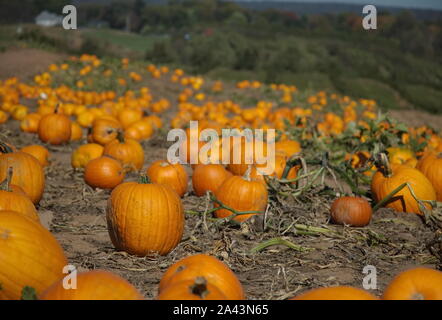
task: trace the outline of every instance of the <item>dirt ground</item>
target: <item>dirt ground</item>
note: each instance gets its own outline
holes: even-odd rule
[[[74,171],[70,164],[71,151],[80,144],[58,147],[47,146],[51,153],[51,164],[46,170],[46,187],[44,196],[38,208],[43,224],[48,227],[63,247],[70,262],[80,270],[101,269],[109,270],[124,277],[134,285],[149,299],[156,297],[159,280],[166,269],[177,260],[192,254],[205,253],[215,256],[231,267],[243,285],[248,299],[285,299],[312,288],[336,285],[349,285],[361,288],[365,275],[362,269],[369,264],[377,268],[377,289],[371,292],[379,296],[391,279],[402,270],[417,266],[441,268],[442,243],[432,244],[436,234],[433,228],[426,226],[421,218],[413,214],[395,213],[387,209],[382,209],[375,213],[371,224],[364,228],[348,228],[330,225],[328,212],[333,198],[309,194],[300,200],[289,200],[273,199],[273,204],[264,219],[255,219],[240,226],[220,224],[209,217],[203,219],[202,215],[186,215],[185,233],[181,242],[173,252],[165,257],[137,258],[115,250],[109,238],[105,218],[106,203],[110,193],[102,190],[93,190],[85,185],[81,172]],[[51,62],[58,61],[63,57],[34,51],[10,52],[0,54],[0,79],[19,73],[24,76],[32,74]],[[0,131],[17,147],[40,143],[36,136],[20,132],[17,121],[9,121]],[[166,140],[164,134],[143,143],[146,159],[145,168],[154,161],[166,158]],[[255,253],[250,251],[259,244],[274,237],[282,237],[302,247],[306,251],[299,251],[283,246],[273,246]],[[183,201],[185,209],[203,212],[206,207],[206,200],[193,195],[189,184],[189,194],[185,196]],[[334,233],[322,234],[299,231],[298,225],[330,228]],[[127,180],[134,180],[137,176],[131,175]]]

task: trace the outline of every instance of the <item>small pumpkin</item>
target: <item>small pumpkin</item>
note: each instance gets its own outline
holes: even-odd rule
[[[105,156],[103,156],[92,160],[88,162],[85,168],[84,177],[85,182],[90,186],[94,188],[107,189],[113,189],[118,185],[122,183],[125,177],[125,172],[121,164],[118,160]]]
[[[188,176],[183,166],[179,163],[175,164],[170,164],[168,161],[158,160],[153,163],[147,170],[147,174],[150,180],[155,183],[162,184],[168,184],[181,198],[186,193],[188,185]]]
[[[40,163],[35,157],[23,152],[15,152],[11,147],[0,141],[0,181],[2,181],[6,178],[9,167],[12,167],[14,173],[12,178],[11,183],[20,187],[23,189],[34,204],[38,204],[43,195],[45,184],[45,177],[43,169]]]
[[[78,273],[76,281],[76,289],[66,290],[63,286],[63,280],[58,281],[41,293],[39,297],[40,300],[143,300],[143,296],[129,282],[117,275],[108,271],[100,270],[91,271]]]
[[[260,181],[254,180],[250,178],[251,166],[249,168],[243,177],[237,176],[233,176],[225,180],[221,186],[215,191],[215,197],[223,204],[239,212],[254,211],[265,213],[268,201],[268,192],[266,186]],[[234,213],[224,208],[220,208],[214,213],[217,218],[225,218],[230,216]],[[235,221],[242,222],[255,215],[254,213],[250,214],[239,215],[234,218]],[[220,207],[219,203],[214,203],[215,208]]]
[[[342,197],[335,200],[332,205],[331,210],[331,217],[333,222],[339,224],[344,225],[348,225],[356,227],[362,227],[368,225],[371,219],[372,215],[372,209],[368,201],[363,198],[357,197]]]
[[[86,144],[79,147],[72,153],[71,159],[71,163],[72,167],[77,169],[80,168],[85,168],[89,161],[99,158],[103,155],[104,147],[101,145],[93,143],[89,143],[91,144]]]
[[[203,277],[197,277],[197,278],[176,283],[175,285],[167,287],[157,298],[157,300],[226,300],[225,296],[217,287],[210,283]]]
[[[192,178],[192,183],[195,194],[199,197],[205,195],[207,191],[211,191],[213,193],[217,190],[226,179],[232,176],[232,173],[226,170],[225,167],[219,164],[199,164],[195,167]]]
[[[71,136],[70,140],[73,141],[78,141],[82,139],[83,137],[83,130],[81,126],[76,122],[72,122],[71,125]]]
[[[217,287],[224,295],[227,300],[241,300],[245,299],[244,291],[239,280],[229,267],[215,257],[204,254],[197,254],[182,259],[170,266],[160,280],[159,289],[160,294],[168,288],[173,286],[178,283],[185,281],[194,280],[199,277],[204,277],[207,281],[209,283]]]
[[[20,187],[15,186],[10,183],[12,178],[13,172],[12,168],[9,168],[8,172],[7,177],[4,181],[0,183],[0,210],[11,211],[17,212],[24,215],[33,220],[39,222],[39,217],[36,209],[34,205],[30,199],[26,195],[21,193],[22,192]]]
[[[91,142],[94,142],[103,145],[103,146],[113,141],[117,138],[119,130],[123,129],[120,124],[117,120],[106,118],[99,118],[94,120],[93,125],[91,131],[90,138]]]
[[[21,149],[21,152],[24,152],[29,154],[35,157],[40,163],[43,167],[45,167],[49,165],[49,161],[48,160],[50,155],[48,150],[43,146],[39,145],[31,145],[25,147]]]
[[[391,147],[393,148],[388,148],[387,150],[389,154],[389,159],[391,164],[396,164],[407,165],[414,168],[418,162],[414,153],[412,150],[403,148],[397,148]]]
[[[408,270],[401,273],[392,280],[384,291],[383,298],[385,300],[442,300],[442,272],[428,268],[413,268],[415,269]]]
[[[144,153],[143,149],[141,145],[138,141],[130,139],[125,139],[123,134],[124,133],[120,132],[117,139],[105,145],[104,149],[103,154],[114,158],[122,162],[123,165],[130,171],[134,171],[142,169],[144,162]]]
[[[432,184],[436,192],[437,196],[437,201],[442,202],[442,153],[428,152],[421,158],[417,165],[417,169],[421,171],[428,179]]]
[[[71,137],[72,129],[71,124],[71,120],[65,114],[58,113],[58,109],[52,114],[48,114],[42,117],[39,123],[38,131],[38,135],[41,141],[54,145],[58,145],[69,142]]]
[[[379,300],[375,296],[361,289],[356,288],[347,286],[337,286],[335,287],[330,287],[324,288],[314,289],[290,299],[291,300]]]
[[[184,212],[181,200],[176,193],[167,185],[150,183],[147,176],[142,176],[139,182],[130,182],[124,183],[116,187],[112,192],[107,207],[107,221],[110,238],[116,249],[125,251],[131,254],[141,256],[145,256],[155,254],[166,255],[176,247],[181,240],[184,229]]]
[[[9,211],[0,211],[0,282],[2,286],[2,290],[0,290],[0,300],[17,300],[21,298],[22,289],[26,286],[34,288],[38,294],[55,282],[64,276],[63,269],[68,263],[63,251],[59,244],[52,234],[37,222],[30,219],[18,213]]]
[[[378,164],[378,170],[372,178],[371,189],[375,201],[379,202],[401,185],[406,182],[412,187],[418,199],[425,200],[436,200],[436,193],[430,181],[417,169],[402,165],[390,165],[390,164],[385,154],[381,154]],[[399,212],[403,212],[414,213],[422,215],[421,209],[407,187],[405,187],[392,198],[385,206],[393,209]],[[429,203],[424,205],[429,207]]]
[[[281,155],[286,156],[284,157],[288,158],[301,151],[301,146],[299,142],[292,140],[286,140],[282,141],[279,141],[275,143],[275,153]]]
[[[20,128],[23,132],[30,133],[37,133],[38,131],[39,123],[41,119],[41,115],[37,113],[29,113],[20,123]]]

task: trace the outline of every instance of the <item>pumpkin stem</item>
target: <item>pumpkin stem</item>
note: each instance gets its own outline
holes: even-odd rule
[[[377,160],[375,163],[375,164],[378,169],[384,176],[388,178],[392,176],[393,173],[392,170],[388,157],[385,153],[379,153],[377,156],[378,159]]]
[[[252,165],[248,165],[248,167],[243,177],[244,180],[245,178],[245,180],[250,182],[251,180],[251,175]]]
[[[151,181],[147,174],[143,174],[141,175],[140,176],[138,182],[138,183],[143,184],[150,184],[151,182]]]
[[[210,293],[207,288],[207,282],[205,278],[203,277],[197,277],[194,282],[189,288],[191,293],[203,299]]]
[[[5,191],[11,192],[10,186],[12,179],[13,172],[13,168],[12,167],[8,167],[6,178],[3,182],[0,183],[0,190]]]
[[[14,152],[12,148],[7,144],[3,142],[0,141],[0,153],[4,154],[8,153],[12,153]]]
[[[123,144],[124,143],[125,143],[124,131],[122,130],[118,130],[117,133],[118,133],[117,136],[118,141]]]

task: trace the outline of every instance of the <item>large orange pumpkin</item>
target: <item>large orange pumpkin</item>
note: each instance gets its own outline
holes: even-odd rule
[[[375,201],[378,202],[385,198],[389,194],[401,185],[406,182],[412,187],[418,199],[423,200],[436,200],[436,193],[430,181],[419,170],[403,165],[390,165],[387,159],[385,159],[385,155],[383,155],[382,163],[372,179],[371,188]],[[414,213],[422,215],[423,213],[419,207],[418,202],[415,200],[407,187],[405,187],[392,198],[385,206],[393,209],[399,212],[403,212]],[[429,207],[429,203],[425,205]]]
[[[38,294],[55,282],[63,277],[63,269],[68,263],[63,251],[56,239],[43,227],[38,223],[16,212],[4,211],[0,211],[0,282],[2,289],[0,292],[0,300],[7,299],[15,300],[21,297],[22,289],[26,286],[34,288]]]
[[[0,181],[2,181],[6,178],[8,169],[12,167],[14,173],[12,178],[11,183],[20,187],[24,190],[34,204],[38,204],[43,194],[45,185],[45,178],[43,168],[37,159],[29,154],[22,152],[14,152],[12,148],[3,143],[0,143],[0,167]]]
[[[392,280],[385,290],[383,295],[383,299],[388,300],[442,300],[442,272],[427,268],[416,268],[414,269],[408,270],[401,273]]]
[[[186,193],[188,185],[188,176],[183,166],[179,163],[175,164],[170,164],[168,161],[158,160],[153,163],[147,170],[147,174],[151,181],[158,184],[168,184],[181,198]]]
[[[39,299],[42,300],[142,300],[143,296],[139,293],[137,289],[124,279],[117,275],[108,271],[100,270],[79,273],[77,276],[75,289],[64,289],[62,280],[55,283],[40,294]]]
[[[291,300],[379,300],[375,296],[361,289],[351,287],[347,286],[337,286],[333,287],[314,289],[290,299]]]
[[[198,278],[182,281],[168,287],[162,292],[161,292],[157,298],[157,300],[226,300],[225,296],[216,286],[209,282],[203,277],[196,277]]]
[[[437,201],[442,202],[442,153],[436,153],[430,152],[425,154],[421,160],[417,163],[417,169],[421,171],[429,180],[432,184],[436,191],[437,197]]]
[[[222,262],[216,258],[205,254],[199,254],[187,257],[180,260],[168,268],[161,279],[159,286],[159,292],[161,293],[169,287],[173,286],[177,283],[184,281],[193,280],[199,277],[204,277],[207,281],[209,283],[215,286],[225,295],[226,299],[233,300],[241,300],[245,299],[244,291],[238,279],[231,269]]]
[[[225,169],[225,167],[219,164],[198,164],[195,168],[193,173],[192,180],[193,188],[195,193],[198,197],[205,195],[207,191],[211,191],[213,193],[219,188],[226,179],[232,176],[230,172]]]
[[[251,179],[250,176],[251,167],[250,166],[244,177],[237,176],[233,176],[225,180],[215,193],[216,198],[225,205],[239,212],[254,211],[265,213],[268,201],[268,192],[266,186],[260,181]],[[215,211],[215,216],[218,218],[225,218],[230,216],[234,213],[224,208],[221,208]],[[241,223],[256,214],[251,214],[245,214],[236,216],[234,220]],[[215,207],[220,207],[219,203],[215,203]]]
[[[56,113],[46,115],[42,117],[39,123],[38,131],[38,135],[41,140],[46,143],[49,143],[53,145],[58,145],[69,142],[71,137],[71,129],[72,131],[71,120],[65,114],[61,114],[56,111]]]
[[[120,185],[113,190],[107,206],[107,221],[109,233],[113,244],[118,250],[122,250],[134,255],[145,256],[157,253],[161,255],[166,255],[176,247],[181,240],[184,228],[184,215],[183,206],[179,197],[169,186],[160,184],[149,183],[148,178],[144,176],[140,178],[140,182],[128,182]]]

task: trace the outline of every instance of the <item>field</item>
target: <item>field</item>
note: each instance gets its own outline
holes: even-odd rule
[[[397,212],[389,208],[382,208],[374,212],[370,225],[360,228],[337,225],[330,222],[330,206],[338,195],[354,193],[354,188],[341,177],[325,174],[323,181],[313,181],[310,188],[299,189],[282,184],[275,191],[270,187],[269,203],[265,213],[240,224],[206,214],[212,206],[210,199],[194,195],[191,180],[182,201],[185,212],[185,229],[182,239],[176,248],[166,256],[137,257],[115,249],[110,239],[106,222],[106,207],[110,194],[109,190],[93,189],[85,183],[82,169],[74,169],[71,165],[72,151],[86,143],[87,123],[82,124],[83,135],[81,139],[59,146],[42,143],[36,134],[26,133],[20,129],[20,122],[12,117],[0,126],[1,139],[19,149],[29,145],[44,145],[50,152],[50,165],[45,168],[46,184],[43,198],[37,206],[41,222],[59,241],[69,261],[81,271],[104,268],[130,281],[148,300],[157,297],[158,285],[163,273],[175,262],[189,255],[204,253],[218,258],[231,268],[242,283],[247,299],[287,299],[310,289],[339,285],[346,285],[362,288],[365,267],[371,265],[377,268],[377,288],[369,292],[379,297],[394,276],[407,269],[422,266],[440,270],[442,266],[442,244],[440,224],[413,213]],[[342,142],[345,136],[351,143],[355,142],[342,127],[333,133],[338,119],[331,120],[330,131],[314,131],[321,134],[316,140],[309,135],[310,124],[320,124],[328,113],[343,114],[343,102],[330,91],[319,93],[310,88],[278,90],[263,84],[255,85],[225,81],[220,85],[215,74],[205,77],[201,85],[195,85],[199,78],[188,79],[189,84],[171,80],[173,70],[161,69],[139,61],[122,62],[116,59],[104,59],[90,71],[80,76],[80,69],[92,64],[96,59],[71,62],[68,56],[36,49],[10,49],[0,54],[0,81],[16,76],[24,83],[43,88],[65,84],[74,91],[93,91],[114,90],[119,98],[130,90],[138,93],[142,87],[148,87],[153,103],[164,99],[170,103],[162,110],[148,112],[161,118],[163,126],[147,139],[141,139],[145,160],[142,172],[155,161],[166,159],[169,143],[166,138],[171,126],[185,128],[188,119],[180,113],[186,102],[193,111],[203,106],[232,100],[246,110],[264,101],[273,104],[273,111],[286,109],[313,110],[313,114],[300,117],[301,125],[284,123],[285,114],[282,110],[278,129],[289,139],[297,137],[303,148],[303,156],[312,161],[324,159],[325,150],[330,153],[330,162],[337,166],[349,149]],[[390,113],[387,118],[393,129],[400,128],[411,137],[417,128],[424,128],[426,139],[441,139],[438,132],[442,129],[442,117],[421,111],[404,109]],[[375,102],[354,99],[359,120],[369,122],[369,117],[378,117]],[[372,89],[394,100],[395,92],[375,83],[361,79],[351,85],[363,87],[369,96]],[[19,103],[27,107],[27,114],[38,112],[37,98],[22,98]],[[43,72],[51,73],[50,83],[36,85],[34,76]],[[391,135],[385,147],[411,147]],[[47,71],[50,64],[69,63],[69,69]],[[354,187],[370,199],[369,182]],[[136,181],[139,173],[130,171],[124,181]],[[421,154],[426,146],[414,146],[413,158]],[[193,88],[184,103],[182,96],[186,88],[192,88],[193,83]],[[132,39],[122,36],[120,45],[126,46]],[[313,98],[327,97],[327,102],[310,102]],[[189,165],[184,166],[190,178],[194,172]],[[248,122],[257,128],[264,124],[252,120]],[[311,171],[321,167],[317,164],[310,164]],[[113,73],[109,76],[102,76],[109,68]],[[80,121],[78,115],[71,114],[71,118]],[[439,208],[435,208],[433,216],[437,216]],[[394,118],[405,122],[399,125]],[[376,125],[381,126],[386,122],[379,121]],[[408,88],[418,91],[420,87]]]

